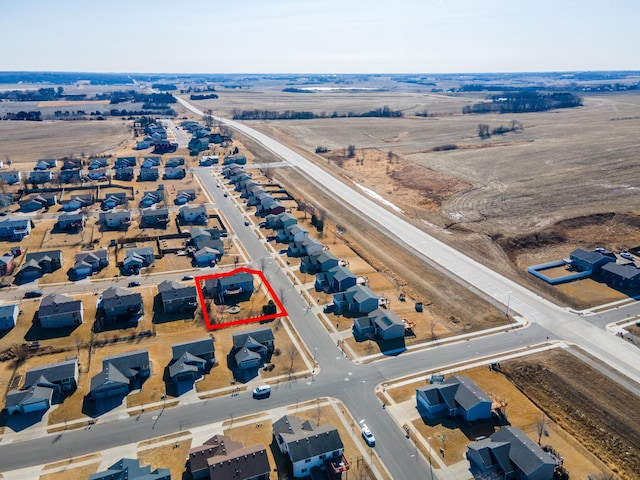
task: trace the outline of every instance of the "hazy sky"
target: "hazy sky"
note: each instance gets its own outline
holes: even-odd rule
[[[404,73],[595,70],[640,69],[640,0],[211,0],[0,0],[0,31],[2,35],[0,70],[90,71],[99,72],[266,73]]]

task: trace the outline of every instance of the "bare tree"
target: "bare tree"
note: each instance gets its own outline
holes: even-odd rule
[[[432,318],[430,322],[430,333],[432,341],[438,340],[437,339],[437,337],[435,333],[435,329],[438,323],[436,318]]]
[[[491,136],[489,124],[479,124],[478,127],[478,136],[483,139],[488,138]]]
[[[355,145],[350,145],[347,147],[348,155],[347,153],[348,158],[354,158],[356,154],[356,149]]]
[[[289,377],[293,376],[294,370],[294,364],[296,359],[299,355],[299,352],[294,345],[291,345],[288,349],[287,351],[287,355],[289,359],[290,363],[289,365],[288,372]]]
[[[541,414],[539,418],[535,421],[536,430],[538,437],[538,442],[537,440],[538,445],[541,445],[541,441],[542,437],[546,432],[547,434],[547,429],[549,424],[549,420],[545,414]]]

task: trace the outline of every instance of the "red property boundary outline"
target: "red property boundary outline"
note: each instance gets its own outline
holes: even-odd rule
[[[195,282],[199,300],[207,330],[214,330],[231,326],[258,322],[271,320],[289,315],[288,314],[281,301],[276,295],[272,287],[262,271],[249,269],[244,267],[240,267],[228,272],[195,277]],[[253,317],[216,324],[212,324],[205,306],[205,299],[201,283],[209,279],[220,278],[234,275],[241,272],[245,272],[250,274],[259,276],[277,307],[277,312],[273,314],[265,315],[257,317]]]

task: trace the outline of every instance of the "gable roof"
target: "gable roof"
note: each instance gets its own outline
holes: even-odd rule
[[[290,458],[293,463],[304,459],[311,458],[327,453],[345,448],[336,428],[329,424],[316,426],[313,421],[309,420],[303,422],[299,417],[286,415],[273,424],[273,428],[274,434],[279,435],[287,444]]]
[[[25,377],[25,386],[30,386],[35,384],[40,377],[44,377],[50,382],[57,382],[63,379],[76,377],[75,376],[78,366],[78,359],[74,359],[66,361],[47,365],[27,370]]]
[[[274,341],[274,337],[273,333],[271,329],[267,327],[261,328],[250,330],[243,332],[234,333],[232,336],[233,340],[234,348],[240,348],[246,346],[248,338],[250,338],[255,342],[262,344],[268,343]]]
[[[170,470],[166,468],[158,469],[152,471],[150,466],[140,466],[140,460],[123,458],[104,471],[93,474],[88,477],[88,480],[171,480]]]
[[[83,310],[83,304],[81,300],[75,300],[72,298],[62,294],[50,294],[43,298],[38,309],[38,314],[41,316],[79,312]]]
[[[165,280],[158,285],[158,290],[162,301],[197,297],[196,296],[197,293],[195,285],[188,285],[172,280]]]
[[[180,358],[183,353],[187,352],[193,355],[198,356],[208,354],[214,352],[214,343],[213,338],[207,337],[202,339],[181,343],[172,345],[172,350],[173,358]]]
[[[111,287],[103,292],[102,297],[103,307],[106,309],[114,308],[120,306],[128,306],[126,305],[134,306],[142,304],[142,297],[140,293],[130,291],[120,287]]]

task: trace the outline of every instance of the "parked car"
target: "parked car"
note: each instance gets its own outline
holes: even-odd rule
[[[375,446],[375,437],[370,430],[366,424],[365,423],[362,427],[361,432],[363,438],[368,446],[373,447]]]
[[[194,277],[190,275],[184,275],[182,278],[183,281],[190,280],[192,280]]]
[[[34,291],[29,291],[25,292],[24,297],[25,298],[35,298],[40,297],[44,294],[41,291],[37,290],[32,290]]]
[[[253,397],[256,398],[260,398],[267,397],[270,395],[271,391],[271,387],[268,385],[257,386],[253,391]]]
[[[625,259],[629,260],[633,260],[634,259],[633,255],[628,252],[623,252],[619,254],[621,255],[620,256]]]
[[[128,287],[135,287],[140,286],[140,282],[136,281],[132,281],[128,283]]]
[[[249,226],[250,222],[246,220],[245,219],[244,224],[245,226]]]
[[[323,312],[326,313],[331,313],[335,311],[336,307],[334,303],[333,302],[326,304],[323,308]]]

